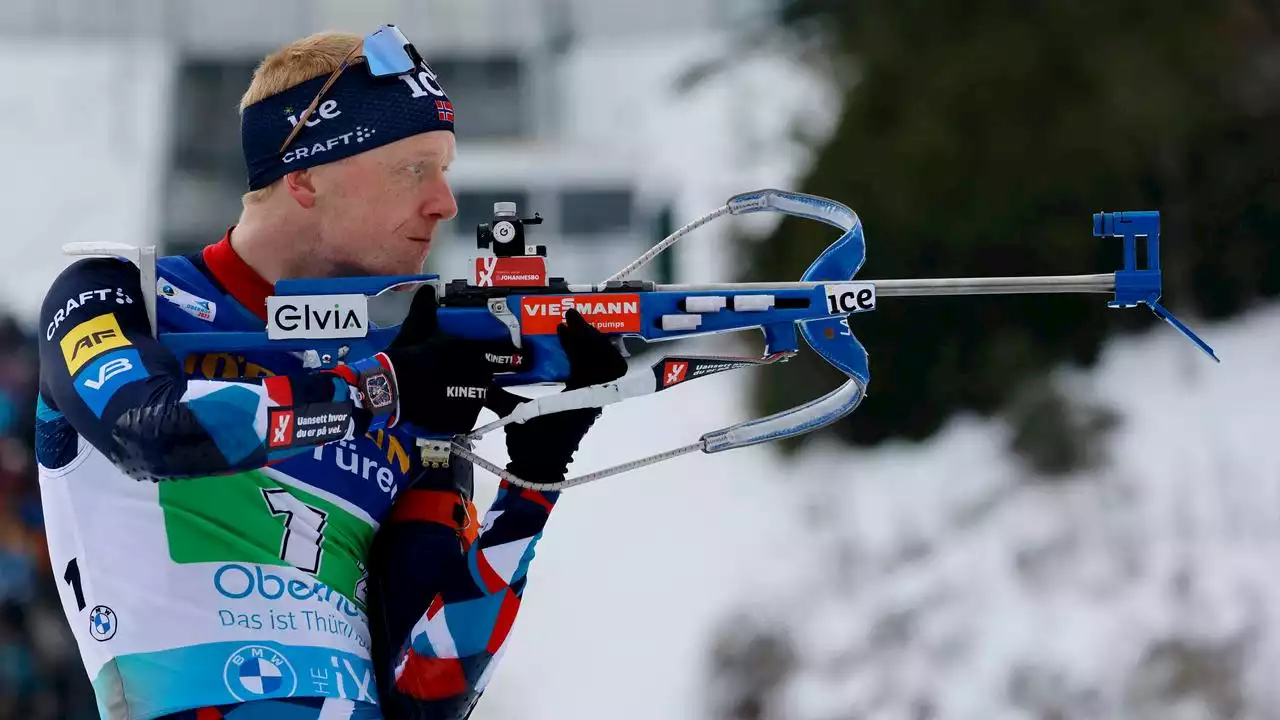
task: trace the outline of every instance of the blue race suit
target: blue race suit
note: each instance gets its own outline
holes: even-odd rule
[[[490,679],[520,605],[530,560],[559,494],[503,486],[481,522],[472,503],[472,468],[456,459],[446,468],[423,468],[411,438],[396,429],[369,431],[358,395],[338,373],[306,369],[292,352],[175,356],[154,339],[141,298],[155,292],[158,328],[167,331],[262,331],[271,286],[236,255],[228,234],[192,255],[158,258],[156,288],[141,288],[136,266],[116,258],[80,259],[58,275],[42,305],[36,449],[50,546],[62,601],[105,718],[466,718]]]

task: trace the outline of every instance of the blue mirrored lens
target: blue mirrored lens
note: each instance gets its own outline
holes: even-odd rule
[[[375,77],[402,74],[414,69],[414,61],[406,47],[410,43],[400,30],[395,25],[385,25],[366,37],[363,44],[363,51],[369,71]]]

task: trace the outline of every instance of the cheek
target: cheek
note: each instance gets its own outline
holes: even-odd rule
[[[367,180],[355,176],[349,178],[341,185],[334,187],[331,201],[327,206],[322,220],[329,227],[342,228],[346,234],[368,235],[376,231],[379,226],[378,218],[382,213],[382,205],[386,198]]]
[[[403,186],[388,182],[381,168],[352,168],[330,187],[330,199],[321,220],[324,226],[321,232],[327,242],[329,252],[346,257],[353,254],[375,255],[388,252],[400,252],[402,240],[401,234],[418,219],[421,194]]]

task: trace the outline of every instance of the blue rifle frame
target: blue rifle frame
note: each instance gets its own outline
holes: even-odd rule
[[[494,340],[508,338],[531,353],[529,369],[495,376],[497,387],[512,387],[562,382],[567,377],[567,361],[555,334],[525,334],[522,310],[527,300],[570,299],[575,302],[616,302],[633,296],[638,304],[638,326],[625,330],[599,329],[610,335],[639,337],[653,342],[758,328],[764,333],[764,354],[756,359],[682,355],[664,357],[640,376],[532,401],[512,415],[478,430],[476,436],[511,422],[574,407],[598,406],[675,386],[689,379],[727,370],[784,361],[799,352],[799,339],[849,378],[840,388],[805,405],[710,433],[684,450],[715,452],[810,432],[839,420],[859,406],[870,380],[867,353],[849,327],[849,316],[875,309],[878,296],[1029,292],[1105,292],[1114,295],[1108,306],[1119,309],[1144,304],[1217,361],[1214,351],[1159,303],[1163,286],[1159,258],[1159,212],[1151,211],[1094,213],[1093,235],[1122,238],[1124,245],[1124,267],[1109,275],[1014,278],[854,281],[865,260],[866,248],[860,219],[848,206],[814,195],[767,189],[732,196],[725,206],[667,239],[659,249],[706,220],[726,214],[778,212],[827,223],[843,232],[808,268],[798,282],[725,284],[702,286],[663,286],[641,281],[612,280],[601,284],[535,288],[444,286],[436,274],[354,278],[279,280],[274,294],[282,298],[324,295],[375,296],[400,286],[432,282],[440,299],[439,320],[442,332],[461,338]],[[312,367],[324,368],[381,351],[398,332],[399,326],[363,328],[352,337],[272,339],[265,332],[187,333],[158,332],[158,340],[178,356],[205,351],[234,352],[265,350],[305,352]],[[154,287],[154,266],[148,286],[147,262],[154,264],[154,249],[81,242],[64,249],[71,254],[115,254],[132,260],[143,268],[143,287]],[[422,441],[439,443],[475,460],[463,445],[441,436],[415,431]],[[1138,238],[1146,239],[1145,264],[1137,264]],[[154,298],[148,298],[148,309],[154,321]],[[678,378],[672,368],[685,364]],[[509,478],[499,468],[484,466]]]

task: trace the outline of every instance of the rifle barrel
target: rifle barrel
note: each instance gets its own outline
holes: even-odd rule
[[[782,290],[809,289],[821,285],[867,282],[874,285],[877,296],[890,297],[964,295],[1070,293],[1111,293],[1115,291],[1115,277],[1113,273],[1102,274],[1046,276],[943,278],[860,280],[816,282],[673,284],[658,284],[654,290],[682,292],[719,292],[741,290]]]

